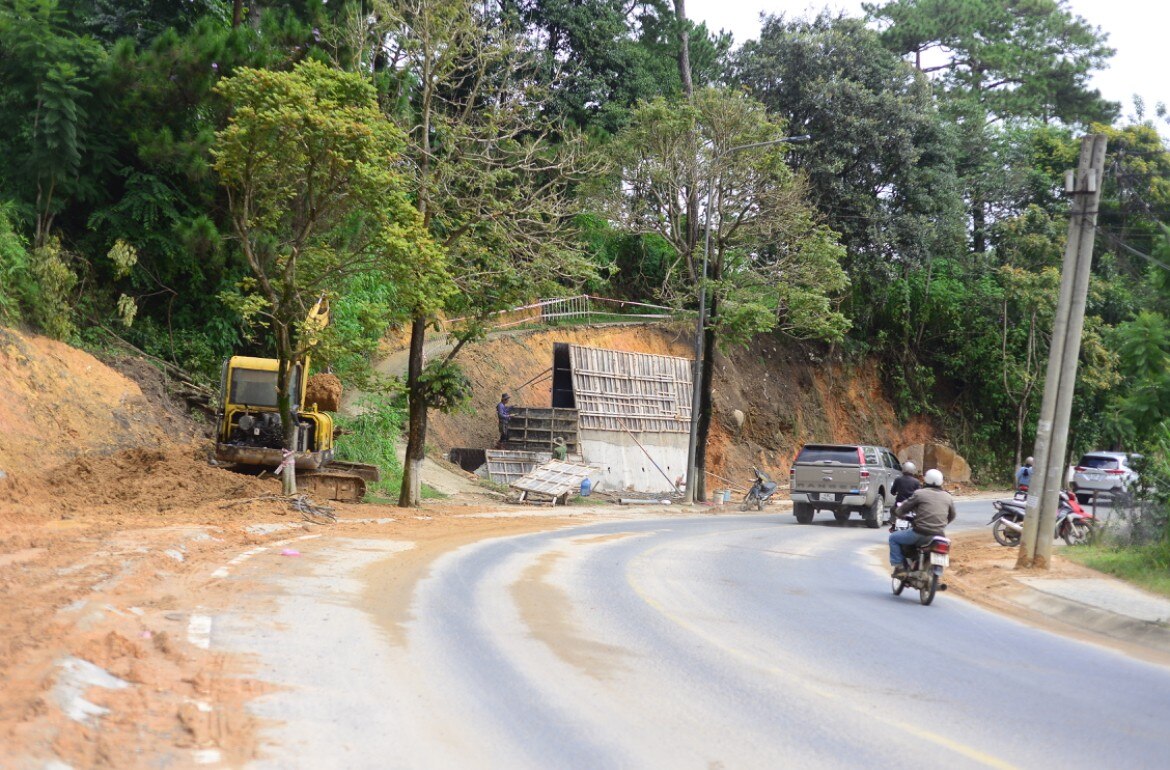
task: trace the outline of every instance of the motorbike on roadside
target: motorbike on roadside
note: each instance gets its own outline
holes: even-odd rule
[[[741,511],[748,511],[753,505],[757,510],[762,511],[765,504],[770,503],[777,490],[778,485],[770,480],[768,476],[757,468],[752,468],[755,476],[755,481],[742,502],[740,507]]]
[[[950,538],[940,535],[929,536],[922,535],[917,545],[903,546],[903,554],[907,565],[907,571],[900,576],[891,578],[892,593],[896,596],[900,595],[907,586],[919,590],[919,602],[926,607],[931,604],[937,591],[945,591],[947,586],[942,580],[945,568],[949,565],[949,557],[951,546]],[[906,519],[898,519],[894,526],[899,529],[906,529],[912,526],[913,515]]]
[[[1093,534],[1094,519],[1093,514],[1083,509],[1072,496],[1062,491],[1060,496],[1055,527],[1053,536],[1064,540],[1066,544],[1071,545],[1088,542]],[[1017,492],[1013,499],[992,501],[995,512],[990,522],[993,535],[998,543],[1006,547],[1015,547],[1019,545],[1023,529],[1026,512],[1026,493]]]

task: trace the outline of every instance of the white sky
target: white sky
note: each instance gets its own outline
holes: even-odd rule
[[[1123,116],[1132,114],[1132,95],[1136,93],[1144,99],[1149,116],[1157,102],[1164,102],[1170,108],[1170,80],[1167,76],[1167,54],[1170,50],[1170,3],[1165,0],[1069,0],[1071,11],[1108,34],[1108,44],[1116,50],[1107,69],[1095,75],[1092,82],[1105,98],[1121,103]],[[709,28],[732,32],[736,46],[759,36],[761,12],[774,15],[784,14],[789,18],[812,16],[824,7],[858,17],[862,16],[862,0],[707,0],[686,0],[687,15],[695,22],[706,21]]]

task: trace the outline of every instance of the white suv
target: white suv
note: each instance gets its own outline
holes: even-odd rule
[[[1086,503],[1095,493],[1106,496],[1129,491],[1138,478],[1138,474],[1129,465],[1129,454],[1118,452],[1095,451],[1083,455],[1074,469],[1072,487],[1079,502]]]

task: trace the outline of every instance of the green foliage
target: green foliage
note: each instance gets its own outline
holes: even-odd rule
[[[681,82],[678,70],[679,24],[670,0],[654,0],[632,4],[623,0],[522,0],[509,4],[507,18],[531,38],[546,41],[540,51],[537,66],[543,78],[558,83],[549,107],[556,114],[581,128],[611,135],[626,125],[635,104],[660,96],[681,94]],[[726,35],[713,35],[705,26],[686,22],[693,80],[699,84],[713,84],[723,80],[731,38]]]
[[[1104,545],[1091,545],[1063,551],[1062,555],[1086,566],[1131,582],[1145,589],[1170,597],[1170,540],[1136,547],[1123,547]]]
[[[883,40],[893,51],[913,56],[920,69],[931,69],[951,95],[978,101],[987,113],[1001,117],[1020,117],[1073,122],[1106,119],[1116,114],[1117,105],[1105,102],[1087,84],[1091,72],[1101,68],[1114,51],[1106,46],[1104,33],[1070,11],[1067,0],[1036,0],[1006,3],[1001,0],[893,0],[863,5],[870,17],[884,23]],[[940,50],[945,58],[942,64],[922,63],[922,53]]]
[[[78,277],[72,265],[72,255],[63,249],[58,239],[54,237],[43,245],[35,248],[31,252],[30,265],[32,277],[31,287],[35,287],[27,299],[27,317],[41,330],[49,336],[62,340],[72,339],[77,331],[73,320],[74,290],[78,282]]]
[[[84,194],[82,161],[89,151],[94,119],[91,111],[94,83],[106,53],[94,39],[72,33],[56,0],[8,0],[0,5],[0,126],[0,155],[7,161],[0,165],[0,197],[15,200],[36,222],[34,247],[45,247],[52,236],[53,221],[74,195]]]
[[[406,414],[401,399],[385,394],[364,396],[358,405],[358,414],[354,416],[337,415],[337,426],[342,432],[336,443],[335,454],[339,460],[377,465],[381,472],[381,480],[373,485],[369,491],[396,494],[401,483],[402,467],[397,457],[395,448],[406,420]]]
[[[779,145],[738,152],[736,148],[783,137],[783,126],[770,120],[761,104],[739,92],[704,89],[696,92],[693,102],[659,99],[639,107],[619,139],[617,157],[623,186],[613,204],[623,224],[634,231],[657,235],[674,249],[674,258],[664,274],[663,296],[680,304],[689,304],[702,273],[702,247],[693,246],[685,205],[697,185],[713,203],[709,274],[715,283],[711,326],[728,341],[742,341],[759,332],[776,329],[800,338],[839,339],[849,324],[835,308],[834,299],[849,283],[839,263],[844,253],[832,231],[818,224],[805,199],[805,187],[787,166],[785,150]],[[694,159],[707,154],[705,172],[700,176]]]
[[[438,409],[444,412],[452,412],[469,403],[473,393],[472,383],[460,366],[453,362],[445,360],[433,360],[425,366],[420,379],[420,391],[428,407]]]
[[[37,292],[36,284],[31,280],[30,257],[25,239],[14,229],[11,214],[11,204],[0,205],[0,323],[11,324],[19,323],[28,311]]]
[[[809,144],[790,156],[789,162],[807,177],[810,197],[847,248],[846,264],[857,297],[851,315],[866,328],[874,295],[881,296],[898,269],[916,269],[931,258],[957,256],[963,241],[963,206],[955,173],[955,139],[939,112],[926,79],[882,45],[877,33],[867,28],[861,20],[830,16],[824,12],[811,21],[769,17],[758,40],[747,43],[736,57],[736,78],[779,119],[812,138]]]
[[[446,275],[404,190],[405,181],[395,167],[404,138],[378,111],[373,89],[359,76],[342,73],[310,60],[285,73],[244,68],[216,88],[234,108],[227,127],[216,135],[215,167],[229,195],[233,225],[255,281],[239,287],[250,300],[240,303],[270,324],[281,356],[298,357],[304,348],[293,340],[294,328],[316,296],[352,275],[375,275],[398,286],[401,294],[434,298],[447,292]]]

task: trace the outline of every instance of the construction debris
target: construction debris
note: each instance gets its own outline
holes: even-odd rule
[[[290,507],[302,513],[303,520],[316,524],[336,524],[337,516],[333,511],[333,507],[322,504],[314,504],[304,495],[296,495],[290,502]]]
[[[520,492],[518,501],[542,504],[566,504],[569,496],[579,493],[583,481],[596,471],[591,466],[559,461],[551,461],[537,467],[527,474],[510,483],[510,487]]]

